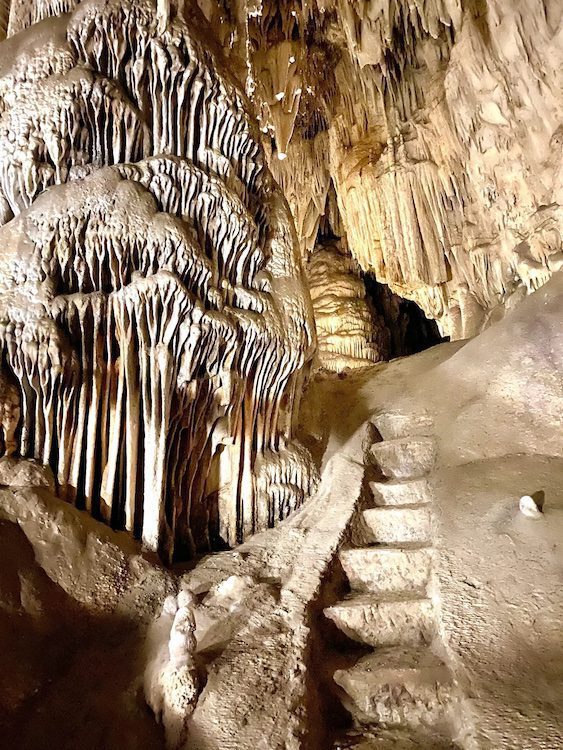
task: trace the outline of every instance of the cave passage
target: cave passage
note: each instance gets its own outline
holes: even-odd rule
[[[372,274],[366,273],[362,276],[366,289],[366,296],[374,312],[384,320],[388,333],[388,358],[393,359],[397,357],[415,354],[443,342],[448,341],[449,337],[442,336],[435,320],[428,319],[421,308],[413,301],[402,298],[395,294],[388,286],[377,281]]]

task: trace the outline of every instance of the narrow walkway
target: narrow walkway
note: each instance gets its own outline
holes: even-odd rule
[[[207,590],[235,576],[253,584],[253,593],[243,604],[244,622],[227,640],[209,672],[206,686],[190,719],[189,750],[267,750],[306,747],[311,730],[305,717],[310,698],[310,686],[306,673],[311,639],[308,610],[311,601],[317,600],[329,566],[342,544],[358,503],[361,492],[364,469],[361,463],[345,455],[334,455],[326,466],[318,492],[301,511],[277,527],[257,535],[233,552],[210,556],[184,580],[194,590]],[[219,636],[228,628],[228,615],[216,623]],[[221,561],[236,565],[227,572]],[[274,583],[280,585],[275,597],[271,595]]]
[[[424,434],[430,425],[422,417],[416,425],[406,425],[399,414],[375,417],[372,433],[376,441],[366,450],[366,474],[369,481],[370,506],[361,511],[352,531],[350,547],[341,549],[339,557],[349,588],[344,597],[323,611],[347,638],[372,649],[350,666],[334,671],[334,680],[340,700],[352,718],[355,729],[335,744],[335,749],[353,747],[359,750],[407,749],[444,750],[457,747],[452,741],[459,703],[450,672],[440,656],[436,587],[433,572],[436,551],[433,546],[432,491],[428,477],[435,464],[434,440]],[[417,435],[403,436],[406,428],[414,429]],[[391,438],[383,442],[379,430]]]

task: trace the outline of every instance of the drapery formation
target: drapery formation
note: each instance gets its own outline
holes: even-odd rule
[[[314,345],[310,301],[304,288],[296,239],[287,204],[271,177],[245,100],[215,54],[200,39],[198,12],[148,0],[87,0],[81,3],[24,2],[26,15],[12,9],[7,30],[16,32],[14,17],[29,28],[1,43],[0,77],[0,334],[4,370],[20,385],[22,421],[17,436],[21,453],[52,464],[62,494],[115,526],[132,531],[168,559],[223,544],[233,544],[290,513],[313,487],[316,477],[303,451],[296,463],[292,437],[292,413]],[[256,486],[255,465],[266,463],[282,484],[283,504]]]
[[[223,28],[230,23],[247,56],[246,76],[266,140],[272,144],[271,168],[290,201],[304,255],[314,252],[320,220],[327,215],[327,195],[335,191],[348,248],[361,267],[401,296],[416,302],[430,318],[437,320],[444,335],[461,338],[474,335],[521,298],[546,282],[563,264],[563,177],[562,164],[563,12],[560,0],[288,0],[282,4],[266,0],[201,0],[213,22],[221,18]]]

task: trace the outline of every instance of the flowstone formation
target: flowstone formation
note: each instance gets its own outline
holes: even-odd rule
[[[314,346],[312,314],[289,209],[268,170],[248,104],[206,36],[198,8],[148,0],[86,0],[82,2],[35,2],[3,4],[8,34],[29,26],[0,44],[0,330],[5,448],[13,453],[14,430],[9,408],[22,409],[16,439],[19,453],[52,465],[61,495],[118,528],[128,529],[167,559],[237,542],[287,516],[314,488],[317,477],[305,451],[292,442],[294,413]]]
[[[292,206],[303,248],[312,251],[330,187],[334,187],[350,250],[362,268],[403,297],[415,301],[440,327],[443,335],[458,339],[473,336],[522,298],[544,284],[562,266],[563,142],[561,122],[563,111],[563,12],[560,0],[316,0],[237,2],[238,14],[223,0],[201,2],[209,17],[231,25],[232,33],[223,35],[234,51],[243,46],[247,57],[245,76],[267,141],[272,142],[272,166]]]
[[[377,321],[366,300],[366,289],[358,275],[356,262],[341,252],[337,245],[317,248],[311,255],[307,269],[317,329],[318,345],[317,357],[321,366],[329,370],[339,371],[361,367],[385,359],[388,351],[388,332],[383,321]]]

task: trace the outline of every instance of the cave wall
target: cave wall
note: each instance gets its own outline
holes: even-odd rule
[[[9,396],[3,419],[4,448],[51,463],[63,495],[114,525],[129,529],[168,557],[237,542],[291,513],[315,484],[315,472],[292,436],[301,387],[316,347],[308,285],[313,288],[321,337],[332,361],[368,363],[387,355],[384,324],[366,314],[362,273],[416,304],[452,339],[472,336],[561,268],[563,13],[557,0],[426,0],[420,3],[330,0],[271,2],[266,0],[132,1],[100,0],[4,0],[0,5],[0,34],[7,34],[0,59],[0,190],[2,390]],[[326,256],[326,239],[339,243],[339,256]]]
[[[206,2],[207,13],[233,26],[228,45],[246,55],[245,76],[266,138],[272,145],[272,168],[292,207],[303,252],[312,252],[329,185],[334,186],[350,250],[362,268],[403,297],[413,300],[440,325],[442,334],[454,338],[471,337],[520,299],[546,282],[563,263],[561,243],[563,62],[562,9],[559,0],[425,0],[416,4],[391,0],[290,0],[284,4],[262,1],[240,4],[246,23],[237,26],[237,14],[227,10],[229,2]]]
[[[298,396],[316,344],[310,299],[305,285],[297,240],[287,203],[271,177],[248,102],[215,47],[197,7],[150,0],[86,0],[82,3],[13,1],[7,17],[8,37],[0,46],[0,336],[3,388],[20,393],[21,422],[4,422],[5,446],[52,465],[61,494],[114,526],[131,531],[167,559],[241,541],[257,530],[274,525],[298,506],[315,485],[316,474],[305,451],[291,440]]]

